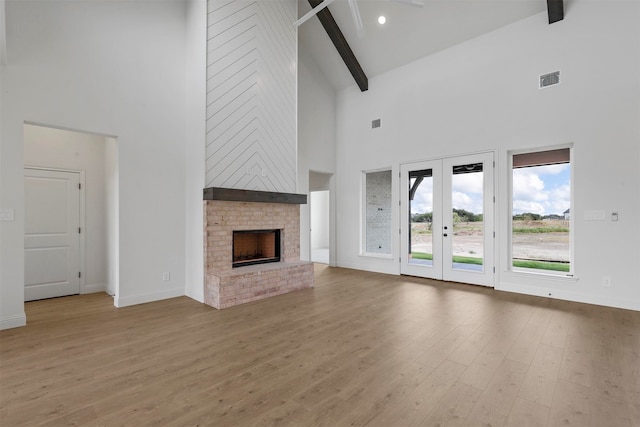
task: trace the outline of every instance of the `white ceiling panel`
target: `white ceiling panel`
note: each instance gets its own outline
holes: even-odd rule
[[[424,7],[418,7],[397,1],[385,0],[357,0],[364,30],[359,35],[353,20],[347,0],[337,0],[328,7],[365,72],[370,78],[447,48],[479,36],[535,14],[546,11],[546,0],[424,0]],[[323,28],[318,19],[314,17],[299,27],[300,49],[307,49],[314,58],[323,72],[337,90],[355,83]],[[307,0],[299,0],[299,17],[312,10]],[[378,24],[377,17],[383,15],[387,18],[384,25]]]

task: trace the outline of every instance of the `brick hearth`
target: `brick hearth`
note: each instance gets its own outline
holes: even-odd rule
[[[204,295],[205,303],[216,308],[220,309],[298,290],[313,287],[313,263],[300,261],[300,239],[299,232],[300,208],[298,204],[245,202],[212,200],[204,200],[205,228],[205,284]],[[232,250],[233,230],[281,229],[281,261],[276,263],[254,265],[236,268],[232,268]]]

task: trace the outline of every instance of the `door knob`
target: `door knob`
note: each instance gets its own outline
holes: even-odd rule
[[[446,237],[447,237],[447,233],[444,233],[443,236]]]
[[[447,230],[449,228],[446,226],[444,226],[444,230]]]

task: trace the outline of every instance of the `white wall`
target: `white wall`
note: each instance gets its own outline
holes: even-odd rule
[[[118,145],[115,138],[107,137],[105,140],[105,195],[106,216],[105,220],[106,224],[105,232],[106,244],[107,293],[113,296],[119,288],[119,175],[117,159],[118,159]]]
[[[185,254],[186,258],[185,279],[185,294],[190,297],[200,302],[204,302],[204,247],[203,232],[204,228],[203,207],[203,189],[205,185],[205,158],[206,54],[207,4],[206,0],[187,0],[187,47],[186,51],[187,83],[187,101],[186,120],[187,126],[185,143],[187,164],[185,186],[186,230]]]
[[[308,175],[308,185],[309,191],[316,191],[329,190],[331,187],[331,181],[333,174],[313,171],[310,171]]]
[[[2,67],[2,155],[0,192],[2,207],[15,209],[16,221],[1,223],[2,238],[0,327],[14,326],[23,318],[23,271],[24,189],[21,183],[24,162],[22,128],[25,121],[116,136],[118,140],[120,253],[119,258],[119,288],[116,295],[116,304],[121,306],[184,294],[185,260],[185,210],[184,205],[185,173],[185,3],[178,1],[100,1],[82,2],[61,0],[60,1],[8,1],[6,5],[9,63]],[[163,282],[161,276],[164,271],[171,272],[171,281]]]
[[[319,172],[323,174],[335,174],[336,169],[336,92],[320,71],[318,66],[301,43],[298,52],[298,183],[297,192],[303,194],[309,194],[309,190],[330,190],[330,237],[330,264],[335,265],[335,235],[336,211],[335,188],[337,180],[335,175],[329,181],[329,187],[317,188],[310,188],[309,176],[311,172]],[[308,205],[301,205],[300,237],[301,235],[300,255],[302,260],[310,260],[310,210]]]
[[[497,289],[635,309],[640,309],[640,290],[634,265],[640,257],[640,221],[640,171],[638,167],[640,156],[640,4],[636,2],[601,2],[579,1],[568,4],[564,21],[548,25],[545,12],[423,59],[370,80],[369,92],[360,93],[354,86],[338,93],[337,108],[338,238],[338,263],[342,266],[399,274],[399,243],[395,242],[393,260],[382,260],[358,256],[360,171],[391,167],[396,180],[400,163],[484,151],[495,151],[497,192]],[[556,280],[515,274],[508,271],[507,228],[509,208],[507,154],[509,150],[542,147],[565,143],[574,143],[573,217],[576,280]],[[542,90],[537,89],[538,75],[561,69],[563,82],[558,86]],[[620,221],[584,221],[584,212],[597,209],[620,212]],[[602,276],[611,276],[614,284],[609,288],[601,286]],[[370,129],[371,119],[381,118],[382,128]],[[398,229],[399,210],[395,211],[392,228]],[[393,200],[397,206],[399,185],[395,182]]]
[[[106,137],[102,136],[25,124],[24,131],[24,156],[25,166],[30,166],[79,171],[84,171],[85,182],[84,191],[85,199],[84,218],[84,264],[82,268],[84,278],[81,293],[97,292],[106,290],[107,277],[106,238],[106,213],[107,207],[105,193],[105,159]]]
[[[6,35],[5,12],[5,0],[0,0],[0,64],[5,64],[7,59],[6,54]]]

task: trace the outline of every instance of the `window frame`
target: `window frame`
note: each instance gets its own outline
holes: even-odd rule
[[[388,259],[393,259],[394,244],[393,233],[392,233],[394,221],[393,214],[393,189],[394,183],[393,166],[379,168],[366,170],[361,171],[360,200],[360,248],[359,255],[365,257]],[[367,251],[367,175],[378,172],[389,172],[391,178],[389,186],[389,213],[391,216],[389,223],[389,234],[390,238],[389,245],[389,253],[371,252]]]
[[[575,263],[574,224],[575,213],[574,206],[575,183],[574,174],[575,169],[574,158],[574,150],[573,143],[525,149],[510,150],[507,152],[508,162],[508,213],[507,242],[508,246],[507,251],[508,256],[506,270],[511,273],[540,276],[563,279],[564,278],[572,279],[576,278]],[[569,259],[570,271],[566,272],[519,267],[513,267],[513,186],[514,156],[518,155],[558,150],[569,149],[570,181],[570,196],[569,201],[571,213],[569,220]]]

